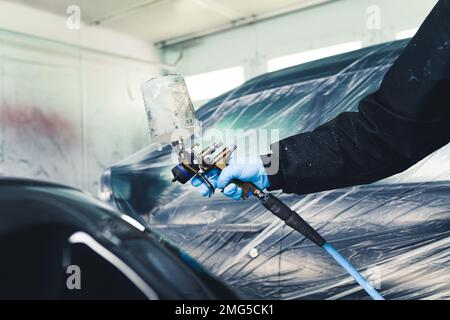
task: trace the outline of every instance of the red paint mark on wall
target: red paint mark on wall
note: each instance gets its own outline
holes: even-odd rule
[[[27,136],[33,135],[36,139],[42,137],[54,140],[55,139],[63,143],[72,144],[76,141],[77,136],[74,124],[63,115],[52,111],[45,111],[36,107],[13,107],[6,106],[0,107],[0,125],[8,130],[14,130],[17,134]]]

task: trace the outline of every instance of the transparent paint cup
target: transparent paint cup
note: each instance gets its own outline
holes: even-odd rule
[[[184,79],[181,75],[175,74],[168,74],[170,75],[156,77],[148,81],[142,86],[142,90],[150,132],[151,137],[153,142],[168,143],[180,138],[188,138],[193,134],[195,122],[195,111],[189,95],[187,87]]]

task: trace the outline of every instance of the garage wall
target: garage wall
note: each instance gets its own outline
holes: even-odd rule
[[[322,5],[262,22],[228,31],[178,45],[164,48],[164,58],[167,63],[174,63],[182,52],[182,59],[177,70],[187,76],[240,65],[244,67],[247,79],[266,72],[267,68],[267,61],[277,57],[353,41],[361,41],[363,46],[367,46],[388,41],[394,40],[397,32],[416,27],[420,24],[437,1],[431,0],[412,1],[408,0],[341,0]],[[379,14],[380,20],[379,28],[371,19]]]
[[[140,84],[147,79],[161,72],[159,67],[142,59],[122,56],[123,52],[102,52],[97,48],[82,47],[69,43],[62,43],[61,39],[53,40],[12,30],[1,29],[0,37],[0,175],[27,177],[53,181],[76,186],[97,194],[98,179],[105,168],[133,153],[149,143],[149,139],[143,104],[140,92]],[[156,54],[147,59],[158,59]]]

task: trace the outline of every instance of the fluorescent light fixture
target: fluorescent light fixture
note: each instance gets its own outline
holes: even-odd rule
[[[268,71],[271,72],[287,68],[293,66],[312,61],[327,57],[336,55],[356,50],[362,48],[362,43],[359,41],[352,41],[354,42],[349,42],[331,46],[321,48],[280,57],[272,59],[268,61]]]
[[[242,84],[245,80],[243,67],[238,66],[195,75],[185,77],[185,79],[189,92],[190,96],[193,101],[201,101],[210,99],[218,96]]]
[[[397,33],[396,34],[396,39],[399,40],[410,38],[412,38],[417,32],[419,28],[411,28],[413,29],[409,29],[401,31]]]

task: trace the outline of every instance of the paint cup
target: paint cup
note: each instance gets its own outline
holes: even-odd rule
[[[153,142],[157,142],[163,144],[169,144],[182,138],[185,139],[191,137],[194,132],[195,118],[195,111],[189,95],[188,90],[183,77],[177,74],[168,74],[170,75],[156,77],[148,81],[142,86],[142,90],[150,133]]]

